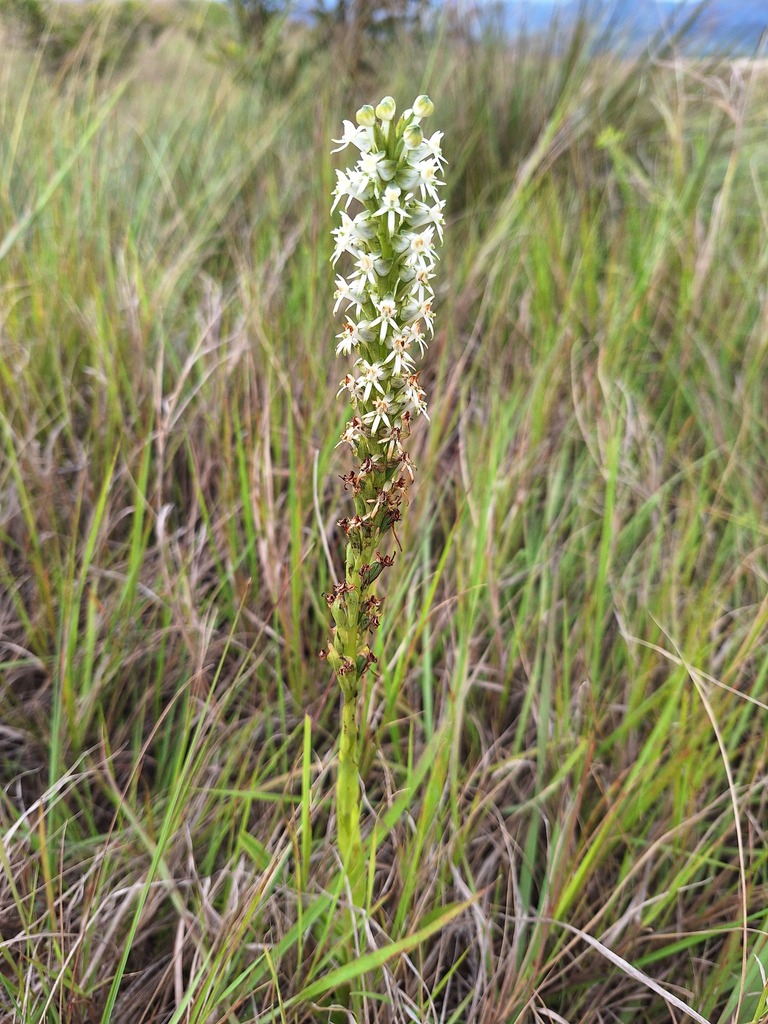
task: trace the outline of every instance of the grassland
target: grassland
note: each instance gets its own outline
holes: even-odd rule
[[[695,1020],[732,1024],[765,1020],[768,896],[768,586],[768,154],[766,78],[749,64],[589,56],[579,38],[566,50],[547,40],[514,47],[450,35],[380,47],[353,73],[342,46],[296,39],[244,57],[217,23],[190,14],[140,38],[122,63],[99,62],[110,32],[95,30],[59,63],[7,34],[0,71],[0,1021],[18,1024],[157,1024],[351,1020],[338,1006],[349,1000],[360,1023],[420,1021],[424,1024],[654,1024]],[[448,221],[438,294],[437,331],[424,374],[433,422],[412,438],[417,472],[376,644],[380,670],[361,702],[366,731],[364,832],[371,862],[367,911],[351,919],[332,841],[337,689],[316,655],[329,630],[323,595],[339,572],[346,458],[334,446],[346,412],[333,397],[343,369],[333,358],[329,140],[362,101],[431,94],[448,159]]]

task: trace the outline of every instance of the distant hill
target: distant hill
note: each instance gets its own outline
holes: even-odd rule
[[[689,46],[709,51],[754,52],[760,44],[761,38],[768,30],[768,0],[712,0],[703,6],[697,3],[666,0],[600,0],[586,5],[575,0],[501,0],[474,4],[470,1],[470,5],[501,21],[506,29],[514,34],[520,31],[536,32],[545,30],[556,23],[564,27],[573,23],[585,6],[598,23],[613,26],[618,37],[643,46],[666,28],[671,32],[679,31],[701,6],[690,33]]]

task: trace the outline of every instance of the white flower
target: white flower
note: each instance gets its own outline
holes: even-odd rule
[[[385,446],[385,458],[390,462],[397,460],[404,461],[403,456],[407,456],[402,446],[401,439],[401,430],[397,427],[393,427],[389,434],[380,439],[379,443]],[[406,468],[410,475],[412,481],[413,479],[413,473],[411,468],[406,463]]]
[[[378,277],[386,276],[391,265],[391,261],[382,261],[380,252],[368,252],[362,251],[355,262],[357,271],[354,277],[362,282],[366,281],[375,288],[378,286]]]
[[[430,224],[434,224],[437,229],[439,237],[442,243],[443,238],[442,229],[445,223],[442,211],[445,205],[445,200],[441,200],[432,207],[420,202],[416,203],[414,209],[409,218],[411,226],[416,227],[421,227]]]
[[[378,169],[379,163],[384,159],[385,153],[369,152],[362,155],[358,165],[360,172],[375,183],[378,176]]]
[[[362,359],[355,364],[361,366],[361,373],[357,380],[357,384],[360,390],[363,401],[368,401],[373,387],[383,396],[384,390],[379,382],[386,375],[382,364],[377,362],[371,363],[366,360]]]
[[[429,269],[420,266],[414,275],[414,282],[411,286],[411,290],[419,306],[428,299],[432,299],[434,295],[430,282],[433,276]]]
[[[441,169],[447,162],[443,156],[440,144],[443,137],[444,133],[439,131],[434,133],[429,139],[424,139],[417,152],[418,159],[423,159],[428,156],[433,158]]]
[[[355,416],[347,424],[340,438],[340,440],[335,447],[339,447],[340,444],[347,443],[355,449],[357,442],[365,436],[363,428],[363,422],[359,417]]]
[[[374,195],[374,189],[373,185],[366,175],[356,168],[350,172],[349,178],[352,191],[352,197],[362,203],[364,203]]]
[[[365,290],[365,282],[358,278],[352,280],[348,283],[342,276],[337,276],[336,281],[336,289],[334,293],[335,303],[333,311],[334,315],[337,314],[340,304],[345,301],[348,303],[345,309],[349,309],[353,304],[358,315],[361,311],[367,297]]]
[[[415,321],[414,327],[417,327],[420,331],[420,321],[424,321],[431,336],[433,333],[432,321],[434,320],[434,313],[432,309],[431,297],[420,302],[409,301],[401,311],[401,315],[406,324],[410,324]],[[371,321],[374,326],[379,321]]]
[[[363,420],[370,424],[371,433],[375,434],[379,425],[383,422],[391,430],[392,425],[389,416],[391,409],[393,400],[391,395],[388,394],[374,399],[374,408],[363,416]]]
[[[409,353],[411,345],[410,337],[405,333],[396,334],[392,339],[392,351],[383,362],[386,364],[393,362],[392,370],[393,376],[401,376],[404,370],[410,370],[413,366],[413,360]]]
[[[424,352],[427,347],[427,344],[422,334],[420,324],[416,323],[404,328],[404,332],[410,341],[415,342],[419,347],[421,356],[423,356]]]
[[[353,404],[357,403],[359,396],[359,390],[356,378],[350,374],[347,374],[340,383],[336,396],[337,398],[345,390],[349,392]]]
[[[354,252],[361,240],[356,223],[345,211],[341,211],[341,217],[342,221],[341,225],[333,230],[332,234],[336,241],[336,244],[332,258],[332,263],[335,265],[341,255],[346,251]]]
[[[350,333],[346,330],[340,334],[336,335],[337,338],[341,339],[336,347],[336,355],[347,355],[351,354],[354,344]]]
[[[379,341],[383,342],[389,326],[395,332],[399,330],[396,318],[398,311],[398,306],[394,296],[390,294],[379,300],[374,299],[374,306],[379,315],[370,322],[370,326],[372,327],[381,324]]]
[[[431,336],[433,335],[434,331],[433,327],[434,313],[432,307],[431,300],[427,300],[420,303],[418,313],[418,319],[424,321]]]
[[[340,339],[336,349],[337,355],[347,355],[351,354],[353,348],[357,347],[361,342],[366,342],[371,340],[371,335],[368,329],[369,325],[366,321],[361,321],[356,324],[351,319],[347,318],[343,331],[335,337]]]
[[[419,187],[423,199],[428,194],[437,202],[439,198],[435,187],[445,184],[438,179],[439,168],[437,162],[433,159],[425,159],[416,164],[416,169],[420,174]]]
[[[405,383],[402,394],[403,394],[417,413],[423,414],[428,421],[427,407],[425,402],[426,394],[419,384],[418,379],[418,374],[411,374],[406,377]]]
[[[390,235],[394,233],[395,229],[395,216],[402,218],[407,217],[407,212],[400,204],[401,189],[396,186],[387,186],[384,191],[380,208],[372,215],[377,216],[387,216],[387,227]]]
[[[433,245],[434,228],[430,226],[418,233],[412,234],[407,236],[409,244],[409,261],[413,266],[428,268],[432,267],[438,258]]]
[[[361,244],[376,235],[376,228],[366,211],[352,218],[344,211],[340,211],[341,224],[332,230],[332,234],[337,240],[337,245],[340,239],[348,240],[356,244]]]
[[[332,195],[336,196],[330,212],[333,212],[342,198],[346,196],[345,210],[349,207],[349,203],[354,199],[363,202],[373,194],[373,188],[368,178],[356,169],[347,173],[336,169],[337,184]]]
[[[337,184],[332,194],[335,198],[331,210],[332,214],[343,197],[347,196],[345,208],[348,208],[350,202],[353,197],[351,191],[351,176],[342,170],[336,169]]]
[[[363,152],[367,152],[373,146],[373,141],[372,134],[368,128],[354,125],[351,121],[343,120],[343,133],[341,139],[334,139],[331,141],[339,145],[330,152],[334,153],[339,152],[346,148],[351,144],[355,146]]]

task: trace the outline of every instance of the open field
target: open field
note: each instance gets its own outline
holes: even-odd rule
[[[183,1024],[348,1021],[347,999],[361,1024],[659,1024],[695,1020],[728,1024],[766,1021],[768,956],[768,153],[766,76],[750,64],[630,61],[537,43],[516,50],[450,37],[380,46],[353,74],[339,45],[276,44],[259,55],[238,55],[222,19],[187,14],[141,36],[124,62],[97,64],[111,37],[99,27],[57,65],[15,35],[0,66],[0,1008],[1,1024]],[[432,424],[417,422],[409,449],[418,468],[375,642],[380,669],[364,695],[364,836],[371,865],[366,913],[351,917],[333,842],[338,687],[317,655],[329,632],[325,593],[341,572],[347,457],[335,445],[347,413],[335,395],[345,362],[335,359],[329,205],[335,166],[330,140],[359,105],[391,92],[402,103],[424,90],[435,100],[434,128],[445,130],[447,229],[437,286],[436,335],[424,363]]]

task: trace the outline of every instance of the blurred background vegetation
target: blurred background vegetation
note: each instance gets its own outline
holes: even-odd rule
[[[5,0],[0,17],[0,917],[0,1020],[36,1024],[349,1020],[336,1006],[350,997],[361,1022],[648,1022],[696,1019],[728,1024],[763,1021],[766,1007],[768,608],[766,357],[768,353],[768,77],[761,61],[681,57],[669,39],[640,54],[594,47],[587,17],[571,31],[509,39],[408,8],[345,4],[298,21],[270,6],[196,4],[42,6],[37,0]],[[367,912],[351,922],[332,849],[337,688],[316,656],[329,628],[323,595],[338,574],[345,456],[334,449],[346,412],[333,397],[345,369],[333,356],[330,194],[337,159],[329,154],[343,117],[390,92],[403,104],[424,90],[433,97],[448,159],[448,222],[438,284],[438,328],[423,371],[433,420],[413,432],[416,478],[376,642],[381,670],[365,695],[365,830],[372,867]]]

